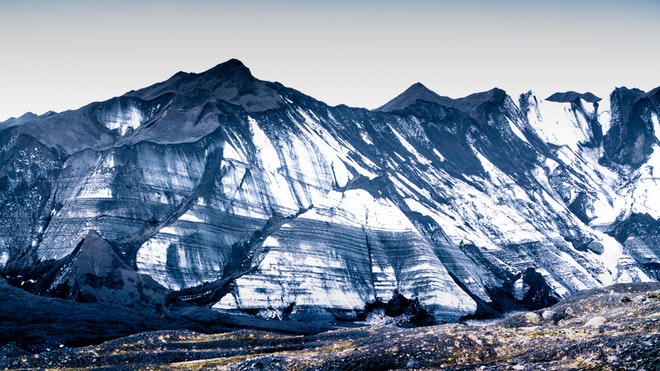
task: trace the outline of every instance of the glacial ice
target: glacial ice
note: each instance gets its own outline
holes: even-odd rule
[[[609,235],[612,227],[636,212],[660,219],[657,172],[660,161],[658,143],[652,146],[653,152],[639,167],[603,163],[604,149],[592,127],[596,119],[605,131],[614,126],[604,99],[596,110],[592,102],[560,103],[523,95],[525,112],[497,90],[457,100],[438,97],[434,103],[399,99],[410,104],[390,113],[329,106],[280,85],[256,81],[242,70],[239,81],[196,81],[211,75],[187,75],[181,84],[165,83],[71,113],[0,130],[0,154],[9,160],[0,167],[0,268],[16,258],[18,249],[26,249],[41,261],[67,257],[91,228],[116,247],[140,271],[171,290],[205,290],[205,283],[225,294],[209,305],[222,310],[283,310],[293,305],[294,315],[312,307],[355,314],[369,302],[390,300],[395,293],[414,298],[440,318],[455,318],[476,312],[478,299],[497,306],[497,290],[508,290],[521,300],[522,273],[533,267],[560,298],[578,290],[619,282],[656,279],[642,263],[659,263],[658,252],[635,234],[622,242]],[[55,127],[59,119],[68,123],[67,129],[48,138],[41,127]],[[649,111],[646,118],[659,138],[660,128],[658,113]],[[27,221],[14,231],[15,220]],[[77,137],[83,144],[67,145]]]
[[[109,130],[118,130],[119,134],[123,136],[126,135],[129,129],[136,130],[144,121],[143,115],[139,108],[132,106],[125,110],[120,111],[113,115],[104,117],[104,123]]]

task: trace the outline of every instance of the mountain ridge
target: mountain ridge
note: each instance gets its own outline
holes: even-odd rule
[[[139,274],[160,285],[167,298],[203,304],[219,312],[326,325],[335,321],[361,321],[370,305],[389,302],[400,295],[426,311],[437,321],[455,321],[466,316],[492,316],[507,310],[542,307],[577,291],[621,282],[658,281],[660,261],[656,233],[660,211],[655,205],[658,184],[652,170],[660,161],[657,124],[660,113],[659,91],[615,90],[610,97],[611,107],[600,107],[588,96],[568,93],[547,101],[528,93],[514,99],[498,88],[455,99],[440,96],[418,82],[376,110],[327,105],[292,88],[256,79],[241,61],[231,60],[199,74],[177,73],[167,80],[121,96],[58,114],[31,116],[0,128],[0,271],[11,282],[29,289],[39,272],[67,273],[58,267],[95,233],[130,269],[115,266],[108,275]],[[57,281],[47,277],[36,286],[45,287]]]

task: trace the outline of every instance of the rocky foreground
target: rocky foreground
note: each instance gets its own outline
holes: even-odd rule
[[[537,311],[516,313],[495,321],[476,321],[415,328],[401,328],[394,326],[383,316],[381,323],[368,326],[335,330],[313,335],[289,335],[252,330],[241,330],[213,335],[184,331],[168,331],[148,332],[109,341],[99,345],[75,348],[64,347],[32,354],[11,342],[0,349],[0,369],[50,368],[55,369],[215,369],[238,370],[386,370],[394,369],[515,370],[555,370],[576,369],[613,370],[660,370],[660,283],[647,284],[625,284],[579,293],[549,308]]]

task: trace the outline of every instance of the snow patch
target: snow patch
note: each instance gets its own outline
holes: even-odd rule
[[[651,121],[653,122],[654,132],[656,139],[660,140],[660,120],[656,114],[652,112],[651,117]]]
[[[204,223],[204,220],[203,220],[195,215],[194,214],[191,210],[187,210],[178,220],[185,221],[196,223]]]
[[[660,187],[660,175],[657,173],[660,172],[660,146],[653,144],[653,152],[647,163],[640,167],[637,172],[637,180],[632,183],[632,187],[629,191],[628,200],[631,212],[642,213],[647,213],[656,219],[660,219],[660,192],[657,191]]]
[[[403,146],[409,152],[416,157],[417,161],[421,164],[426,165],[432,163],[419,153],[400,133],[391,126],[388,126],[397,139]]]
[[[603,246],[603,254],[591,254],[590,258],[600,261],[607,271],[597,277],[603,285],[609,285],[619,281],[615,280],[619,275],[619,261],[623,254],[623,247],[615,238],[597,230],[593,230],[593,232]]]
[[[105,168],[112,169],[115,167],[115,163],[114,152],[113,152],[104,158],[103,165],[101,165]]]
[[[372,145],[374,144],[370,137],[369,136],[365,131],[361,131],[360,134],[362,140],[366,143],[370,145]]]
[[[247,158],[244,153],[240,153],[234,146],[228,143],[227,142],[223,148],[223,160],[237,161],[238,162],[242,163],[247,164],[248,162]]]
[[[136,107],[129,107],[127,110],[118,112],[114,116],[107,118],[105,122],[105,126],[110,130],[118,130],[119,134],[123,136],[130,130],[128,129],[136,130],[143,122],[144,118],[142,112]]]
[[[269,236],[263,241],[262,246],[267,247],[277,247],[281,246],[279,242],[276,238],[272,236]]]
[[[253,142],[256,148],[256,155],[261,162],[265,170],[274,174],[282,165],[279,160],[279,157],[277,151],[266,134],[259,126],[256,120],[251,117],[248,117],[250,132],[252,135]]]
[[[332,160],[331,166],[336,184],[339,187],[345,187],[350,179],[352,178],[352,174],[348,170],[345,165],[343,161],[336,157]]]
[[[212,306],[213,309],[220,310],[229,310],[238,309],[238,304],[235,297],[234,297],[233,293],[229,293],[221,298],[221,300],[216,303]]]
[[[615,222],[620,215],[623,208],[622,202],[618,198],[616,204],[613,205],[609,200],[605,199],[599,194],[599,198],[590,205],[593,207],[595,218],[589,222],[589,226],[594,227],[605,227],[610,225]]]
[[[583,114],[575,110],[571,107],[571,103],[565,103],[546,101],[537,98],[538,104],[534,104],[534,97],[530,95],[530,109],[527,115],[530,124],[540,139],[547,143],[551,143],[557,145],[566,145],[572,148],[577,148],[578,143],[590,141],[590,126]]]
[[[521,130],[516,123],[511,120],[512,119],[507,118],[507,120],[511,129],[515,135],[525,142],[529,143],[529,142]]]
[[[438,158],[439,160],[443,162],[447,160],[446,159],[436,148],[433,148],[434,155],[435,154]]]
[[[179,235],[178,231],[174,228],[170,226],[168,226],[161,228],[159,231],[160,233],[172,235]]]
[[[396,173],[396,177],[398,180],[391,176],[389,176],[390,180],[394,183],[401,192],[399,193],[406,193],[407,190],[408,195],[413,195],[413,197],[416,197],[415,194],[421,195],[427,199],[431,199],[432,198],[430,193],[427,189],[423,189],[417,186],[410,180],[401,173]]]
[[[554,172],[559,166],[560,164],[552,159],[548,157],[546,157],[544,161],[544,163],[550,173]]]

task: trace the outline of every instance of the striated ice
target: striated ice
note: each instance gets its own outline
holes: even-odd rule
[[[0,266],[5,266],[9,259],[9,255],[7,251],[2,251],[0,254]]]
[[[640,167],[636,172],[635,176],[636,180],[628,189],[628,200],[631,212],[646,213],[656,219],[660,219],[660,192],[657,191],[660,187],[660,146],[653,144],[653,152],[646,164]]]
[[[136,130],[143,122],[143,115],[141,111],[136,107],[130,107],[126,110],[120,111],[113,116],[105,118],[105,123],[106,127],[110,130],[117,130],[122,135],[126,135],[129,129]]]
[[[531,94],[523,94],[520,108],[498,89],[455,100],[438,96],[434,105],[411,98],[396,113],[329,106],[279,84],[259,81],[240,71],[239,76],[188,74],[107,102],[96,103],[76,111],[42,117],[0,131],[0,197],[0,268],[23,256],[45,261],[68,256],[91,228],[116,247],[131,264],[167,288],[206,295],[218,301],[205,303],[221,310],[247,310],[274,317],[292,306],[302,314],[306,307],[349,313],[363,310],[366,303],[389,300],[397,293],[416,300],[442,320],[472,314],[479,308],[501,308],[512,296],[524,301],[522,274],[531,268],[539,272],[556,297],[612,283],[654,279],[653,263],[660,261],[653,237],[635,227],[620,232],[628,218],[640,213],[651,226],[660,218],[658,173],[660,150],[656,143],[649,158],[633,165],[608,162],[599,129],[627,123],[610,122],[610,112],[629,112],[660,134],[660,119],[654,107],[635,108],[645,100],[616,100],[613,109],[605,98],[598,107],[584,100],[564,103],[541,100]]]
[[[275,173],[282,165],[279,160],[278,154],[269,138],[259,126],[256,120],[250,117],[248,117],[252,139],[256,149],[257,160],[260,160],[261,164],[266,172]]]

